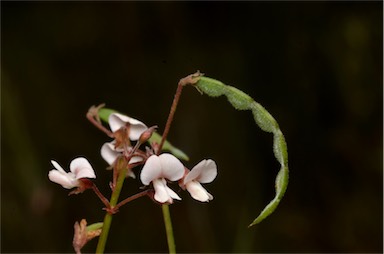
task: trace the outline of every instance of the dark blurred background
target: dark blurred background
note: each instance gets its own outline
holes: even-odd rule
[[[191,87],[185,88],[168,139],[192,158],[185,166],[191,167],[204,158],[213,158],[219,166],[219,175],[214,182],[205,186],[214,196],[214,201],[204,204],[195,201],[185,192],[180,193],[183,200],[171,206],[178,252],[382,252],[383,248],[383,30],[383,5],[381,1],[353,2],[69,2],[1,2],[1,7],[1,252],[72,252],[73,224],[83,218],[92,223],[103,220],[102,204],[91,191],[68,197],[68,191],[48,180],[51,158],[67,169],[71,160],[78,156],[86,156],[97,171],[96,182],[103,193],[109,196],[108,182],[111,176],[99,152],[102,144],[111,140],[86,121],[85,114],[90,106],[102,103],[143,121],[149,126],[157,124],[162,133],[179,79],[198,70],[213,78],[243,90],[260,103],[276,118],[287,140],[289,155],[290,181],[286,195],[275,213],[259,225],[249,229],[248,225],[274,196],[274,180],[279,168],[272,151],[272,134],[261,131],[253,121],[251,112],[237,111],[223,98],[211,98],[201,95]],[[161,208],[146,198],[129,203],[114,217],[106,252],[167,252],[167,247]],[[126,182],[122,196],[135,195],[141,184],[131,179]],[[92,240],[83,251],[94,252],[97,240]]]

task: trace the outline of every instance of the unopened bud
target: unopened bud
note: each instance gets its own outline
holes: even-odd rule
[[[153,126],[144,131],[140,136],[139,141],[140,144],[142,144],[149,140],[152,135],[152,133],[159,127],[155,125],[156,126]]]

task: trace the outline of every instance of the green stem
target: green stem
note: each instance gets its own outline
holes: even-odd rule
[[[176,252],[176,248],[175,244],[173,231],[169,207],[167,204],[163,204],[162,206],[162,210],[163,214],[164,222],[166,230],[167,239],[169,251],[170,254],[175,254]]]
[[[105,247],[107,240],[112,220],[112,214],[108,212],[107,212],[104,219],[103,226],[101,234],[99,238],[98,244],[96,249],[96,253],[104,253]],[[125,179],[126,175],[128,169],[126,165],[124,165],[119,173],[119,176],[110,201],[110,207],[113,208],[115,207],[118,201],[121,190]]]

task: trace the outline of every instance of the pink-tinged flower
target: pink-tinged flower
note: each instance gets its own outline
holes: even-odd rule
[[[170,189],[167,185],[166,179],[172,181],[176,181],[182,178],[184,174],[184,165],[174,156],[168,153],[164,153],[159,156],[155,155],[150,156],[147,160],[141,172],[140,179],[144,185],[148,185],[152,182],[155,192],[154,199],[161,203],[173,203],[173,199],[182,200],[174,191]]]
[[[101,149],[101,155],[104,160],[110,165],[112,166],[118,157],[123,155],[122,154],[124,149],[115,147],[115,141],[111,141],[113,142],[104,143],[104,144]],[[133,156],[130,160],[129,162],[130,164],[139,162],[143,160],[143,158],[139,156]],[[130,169],[129,172],[128,176],[135,178],[135,175]]]
[[[75,187],[81,187],[82,183],[78,179],[87,178],[96,178],[94,171],[88,160],[82,157],[80,157],[73,160],[70,164],[70,172],[66,172],[55,160],[51,160],[52,165],[56,168],[49,171],[48,177],[51,181],[61,185],[67,189],[71,189]]]
[[[111,129],[113,133],[114,132],[118,131],[120,128],[125,127],[128,123],[129,127],[129,139],[133,141],[135,141],[139,139],[141,134],[146,130],[148,129],[146,125],[140,121],[136,119],[127,116],[119,113],[112,113],[109,117],[108,121]]]
[[[201,183],[210,183],[216,178],[217,174],[217,168],[216,164],[213,160],[209,159],[210,160],[203,160],[194,167],[184,178],[183,183],[185,187],[192,197],[197,200],[203,202],[208,202],[214,198],[210,193],[208,193],[206,189],[202,187]]]

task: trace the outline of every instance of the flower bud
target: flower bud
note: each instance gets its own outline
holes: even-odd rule
[[[152,133],[159,127],[155,125],[156,126],[153,126],[144,131],[140,136],[139,140],[140,144],[142,144],[149,140],[152,135]]]

